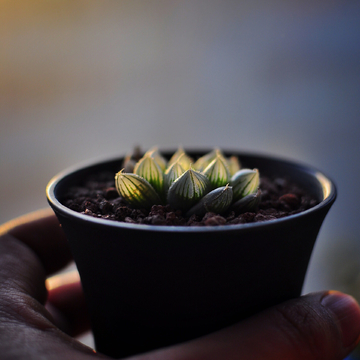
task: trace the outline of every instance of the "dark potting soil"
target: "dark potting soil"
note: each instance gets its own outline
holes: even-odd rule
[[[257,212],[249,212],[238,214],[231,210],[221,215],[209,212],[202,216],[193,215],[189,218],[184,216],[180,210],[172,209],[167,205],[154,205],[150,210],[140,209],[131,209],[118,194],[115,187],[114,174],[109,172],[104,172],[93,176],[81,186],[72,187],[61,200],[63,204],[72,210],[94,217],[129,223],[140,224],[190,226],[209,226],[239,224],[268,221],[284,217],[301,212],[315,206],[318,202],[315,198],[307,194],[296,185],[283,178],[270,179],[262,176],[260,180],[260,188],[262,192],[261,202]]]

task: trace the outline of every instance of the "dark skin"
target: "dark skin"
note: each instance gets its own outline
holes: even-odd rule
[[[54,215],[47,211],[40,211],[5,224],[0,229],[0,359],[72,359],[76,360],[100,359],[105,357],[77,341],[75,337],[90,328],[81,287],[77,274],[72,273],[45,280],[53,273],[59,270],[71,261],[71,255],[65,237]],[[133,360],[212,360],[225,359],[308,360],[318,359],[341,360],[351,352],[358,342],[360,334],[360,309],[356,301],[350,296],[337,292],[319,292],[286,302],[230,327],[204,337],[182,344],[132,357]]]

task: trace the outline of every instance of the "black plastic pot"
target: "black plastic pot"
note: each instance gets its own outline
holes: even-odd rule
[[[59,200],[68,187],[81,183],[88,175],[105,170],[116,172],[121,169],[122,159],[109,160],[71,169],[60,174],[51,180],[47,188],[48,201],[55,212],[66,234],[80,275],[90,312],[96,347],[98,351],[113,357],[126,356],[185,341],[217,330],[254,314],[268,307],[300,295],[310,256],[321,225],[336,196],[336,189],[332,181],[316,169],[295,163],[263,156],[236,152],[244,167],[259,168],[261,175],[285,177],[295,182],[319,200],[318,205],[301,213],[284,218],[266,222],[212,227],[194,227],[137,225],[95,218],[75,212],[62,205]],[[194,156],[202,155],[205,151],[188,151]],[[231,156],[234,152],[224,152]]]

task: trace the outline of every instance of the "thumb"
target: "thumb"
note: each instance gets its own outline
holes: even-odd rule
[[[233,360],[237,359],[248,360],[252,359],[263,360],[321,360],[341,360],[353,350],[359,340],[360,330],[360,309],[358,303],[350,296],[339,292],[332,291],[311,294],[280,304],[233,326],[193,341],[158,351],[155,358],[176,360],[191,359],[214,360],[222,359]],[[152,359],[153,353],[138,357],[144,360],[148,357]]]

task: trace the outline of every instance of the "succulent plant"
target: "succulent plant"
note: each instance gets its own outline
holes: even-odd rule
[[[115,185],[120,196],[133,208],[143,208],[150,209],[152,205],[168,204],[175,210],[181,210],[186,216],[197,215],[202,215],[210,211],[220,214],[225,212],[229,209],[239,212],[254,211],[260,203],[261,193],[259,186],[260,179],[258,169],[242,169],[238,158],[234,155],[227,159],[219,149],[215,149],[194,161],[180,146],[168,162],[160,153],[157,148],[153,148],[146,152],[140,159],[129,156],[125,157],[124,168],[115,175]]]

